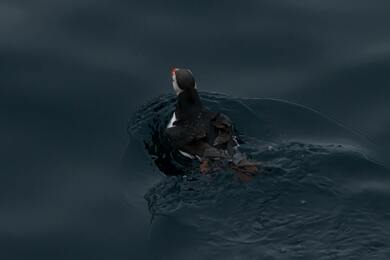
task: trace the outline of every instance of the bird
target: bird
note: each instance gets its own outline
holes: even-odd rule
[[[173,89],[176,95],[176,107],[166,128],[165,135],[171,148],[178,151],[184,156],[200,162],[200,171],[204,174],[211,172],[223,165],[227,165],[238,173],[240,179],[245,180],[249,178],[249,176],[257,171],[257,164],[249,161],[244,154],[239,151],[239,144],[234,133],[233,123],[229,117],[221,113],[210,110],[204,106],[199,95],[197,83],[190,69],[182,68],[173,68],[171,72],[172,83]]]

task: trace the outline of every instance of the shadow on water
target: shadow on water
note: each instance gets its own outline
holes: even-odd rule
[[[306,107],[279,100],[263,99],[246,99],[232,98],[218,94],[202,93],[202,99],[210,109],[227,114],[234,122],[242,142],[241,147],[252,159],[263,162],[270,172],[255,178],[250,183],[240,183],[234,178],[234,174],[228,171],[221,171],[205,176],[199,174],[195,167],[190,167],[184,162],[177,162],[174,156],[166,153],[159,140],[174,108],[174,97],[169,95],[159,97],[149,102],[136,113],[128,129],[131,139],[123,161],[133,173],[152,180],[145,197],[151,217],[151,226],[148,258],[157,259],[225,259],[228,254],[233,259],[271,259],[312,258],[331,259],[338,257],[348,257],[383,258],[390,255],[390,209],[386,202],[390,199],[390,177],[388,169],[375,162],[371,144],[362,137],[339,124]],[[140,153],[149,155],[142,158],[137,157]]]

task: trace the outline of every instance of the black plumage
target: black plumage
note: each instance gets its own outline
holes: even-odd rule
[[[172,148],[180,150],[192,155],[195,155],[201,158],[207,156],[224,157],[231,156],[233,152],[233,148],[236,144],[233,138],[233,128],[232,123],[228,117],[222,114],[213,112],[204,107],[201,101],[198,93],[196,89],[196,84],[191,72],[184,69],[175,69],[175,75],[177,84],[181,91],[178,95],[175,112],[176,120],[172,127],[166,129],[166,135]]]

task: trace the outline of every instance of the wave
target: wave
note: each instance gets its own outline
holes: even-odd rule
[[[241,149],[251,158],[265,164],[266,171],[246,184],[236,180],[234,173],[224,170],[204,176],[186,162],[176,161],[176,157],[167,155],[159,141],[162,133],[174,109],[175,96],[162,96],[150,101],[136,113],[128,128],[131,139],[125,157],[130,172],[136,171],[135,162],[132,158],[137,158],[135,148],[142,144],[149,157],[149,161],[168,177],[161,177],[145,194],[152,220],[151,243],[154,249],[154,258],[162,255],[177,259],[183,258],[183,251],[187,260],[204,258],[225,259],[227,254],[233,258],[254,259],[270,257],[279,259],[295,257],[332,259],[340,257],[363,257],[378,258],[388,256],[390,252],[390,210],[386,205],[390,198],[390,177],[389,170],[372,159],[368,159],[370,155],[370,143],[361,136],[317,112],[300,105],[274,99],[246,99],[234,98],[212,93],[201,93],[202,100],[210,109],[227,114],[233,121],[241,142]],[[155,173],[143,171],[149,177]]]

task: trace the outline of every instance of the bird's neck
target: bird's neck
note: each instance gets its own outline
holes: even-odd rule
[[[180,120],[188,119],[198,115],[202,110],[202,104],[199,95],[195,89],[191,90],[186,90],[179,94],[177,98],[176,110],[175,111],[177,119]]]

